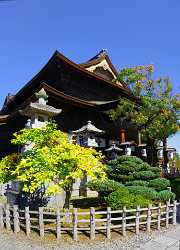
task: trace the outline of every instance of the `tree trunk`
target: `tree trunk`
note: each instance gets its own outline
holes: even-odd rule
[[[66,194],[64,206],[64,208],[69,209],[70,205],[70,201],[72,190],[72,186],[69,188],[68,188],[65,190]]]
[[[167,157],[167,138],[163,140],[163,159],[164,157],[163,166],[164,170],[167,171],[168,158]]]

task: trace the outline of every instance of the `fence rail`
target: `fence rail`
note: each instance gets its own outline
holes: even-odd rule
[[[98,211],[92,206],[89,211],[78,211],[77,207],[72,210],[59,211],[61,210],[57,209],[49,212],[46,208],[40,207],[38,211],[31,211],[28,206],[24,210],[20,210],[17,205],[10,207],[9,204],[4,205],[0,205],[0,229],[4,228],[8,231],[13,230],[16,235],[21,229],[25,230],[27,236],[30,236],[32,230],[37,229],[41,238],[43,238],[48,230],[53,230],[55,233],[58,240],[61,239],[62,233],[69,231],[71,232],[75,241],[78,241],[78,233],[85,232],[89,234],[90,239],[95,239],[97,233],[101,230],[109,240],[111,237],[112,230],[117,230],[125,237],[129,229],[133,230],[135,234],[139,234],[141,229],[145,230],[149,233],[154,228],[160,230],[162,225],[168,228],[170,224],[176,225],[176,212],[178,203],[175,201],[172,203],[168,202],[165,204],[160,204],[157,206],[152,206],[150,205],[146,208],[137,207],[136,209],[127,209],[125,207],[121,210],[112,210],[109,206],[106,211]]]

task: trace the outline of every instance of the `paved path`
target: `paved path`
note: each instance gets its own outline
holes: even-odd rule
[[[169,231],[163,233],[159,235],[156,235],[156,234],[152,236],[151,240],[144,244],[141,244],[137,247],[133,249],[136,250],[173,250],[180,250],[180,226],[178,225],[176,229]]]

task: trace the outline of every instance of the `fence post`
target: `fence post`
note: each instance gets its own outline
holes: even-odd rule
[[[122,232],[123,236],[126,236],[126,208],[124,205],[122,215]]]
[[[151,229],[151,209],[152,205],[150,204],[148,205],[147,218],[147,232],[150,233]]]
[[[78,223],[77,208],[73,208],[73,238],[76,242],[78,238],[78,227],[77,229]]]
[[[90,210],[90,239],[93,239],[91,240],[95,239],[95,211],[94,207],[91,207]]]
[[[30,218],[29,207],[25,207],[25,215],[26,229],[26,234],[29,238],[30,234]]]
[[[161,228],[161,203],[159,203],[158,206],[158,216],[157,221],[158,219],[157,224],[157,229],[160,230]]]
[[[169,228],[169,201],[167,201],[166,204],[166,228]]]
[[[176,199],[173,203],[173,224],[175,227],[176,223],[177,209],[177,202]]]
[[[139,227],[140,213],[140,206],[137,206],[136,211],[136,215],[135,228],[135,232],[137,236],[139,233]]]
[[[61,220],[59,208],[57,208],[56,213],[56,233],[57,239],[58,241],[61,237]]]
[[[43,238],[44,236],[44,229],[43,214],[43,207],[39,207],[39,223],[40,237]]]
[[[16,234],[20,231],[19,220],[18,206],[16,205],[14,205],[13,208],[13,216],[14,230],[15,235]]]
[[[4,227],[4,217],[3,206],[1,203],[0,208],[0,229],[1,231]]]
[[[6,210],[5,208],[6,218],[6,229],[7,231],[11,230],[10,219],[10,213],[9,204],[6,204]]]
[[[109,207],[107,207],[107,223],[106,228],[107,226],[107,232],[106,230],[107,234],[107,238],[110,239],[111,239],[111,208]]]

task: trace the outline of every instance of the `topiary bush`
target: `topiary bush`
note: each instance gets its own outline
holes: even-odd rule
[[[159,192],[158,193],[157,199],[160,201],[164,201],[162,202],[170,200],[174,200],[176,196],[175,195],[174,193],[168,190],[164,190]]]
[[[108,179],[104,181],[90,181],[87,183],[87,187],[90,189],[94,191],[97,191],[101,197],[105,196],[105,197],[107,196],[114,191],[115,191],[120,188],[123,188],[124,186],[124,185],[120,183],[113,180],[110,180]]]
[[[107,205],[113,209],[115,210],[120,209],[122,209],[125,205],[127,209],[131,208],[136,208],[138,205],[142,207],[146,207],[150,202],[151,201],[147,199],[140,195],[134,195],[129,192],[128,189],[124,188],[123,189],[119,189],[111,193],[106,199]]]
[[[125,206],[129,207],[131,203],[129,197],[129,192],[127,188],[121,188],[119,189],[118,189],[110,194],[109,195],[105,200],[108,206],[112,208],[113,209],[119,209],[123,207],[124,206]]]
[[[138,206],[143,207],[141,208],[148,207],[149,204],[152,204],[152,201],[151,200],[146,198],[141,195],[132,195],[131,193],[132,198],[133,196],[132,203],[132,208],[136,208]]]
[[[134,174],[134,176],[136,179],[145,180],[150,180],[156,178],[157,175],[153,172],[149,170],[145,171],[141,171]]]
[[[158,179],[150,180],[149,183],[149,187],[151,187],[155,189],[157,191],[161,191],[167,189],[168,186],[170,186],[170,181],[168,179],[162,178],[156,178]]]
[[[153,189],[148,187],[138,186],[129,186],[127,187],[130,193],[134,195],[140,195],[149,200],[156,200],[158,196],[158,193]]]
[[[133,180],[135,181],[126,182],[125,185],[128,186],[142,186],[146,187],[150,184],[146,181],[140,180]]]
[[[144,162],[139,158],[135,156],[120,156],[118,159],[111,161],[108,162],[107,174],[109,178],[119,182],[125,183],[130,182],[136,180],[143,180],[147,181],[160,177],[160,169],[151,167],[148,163]]]

